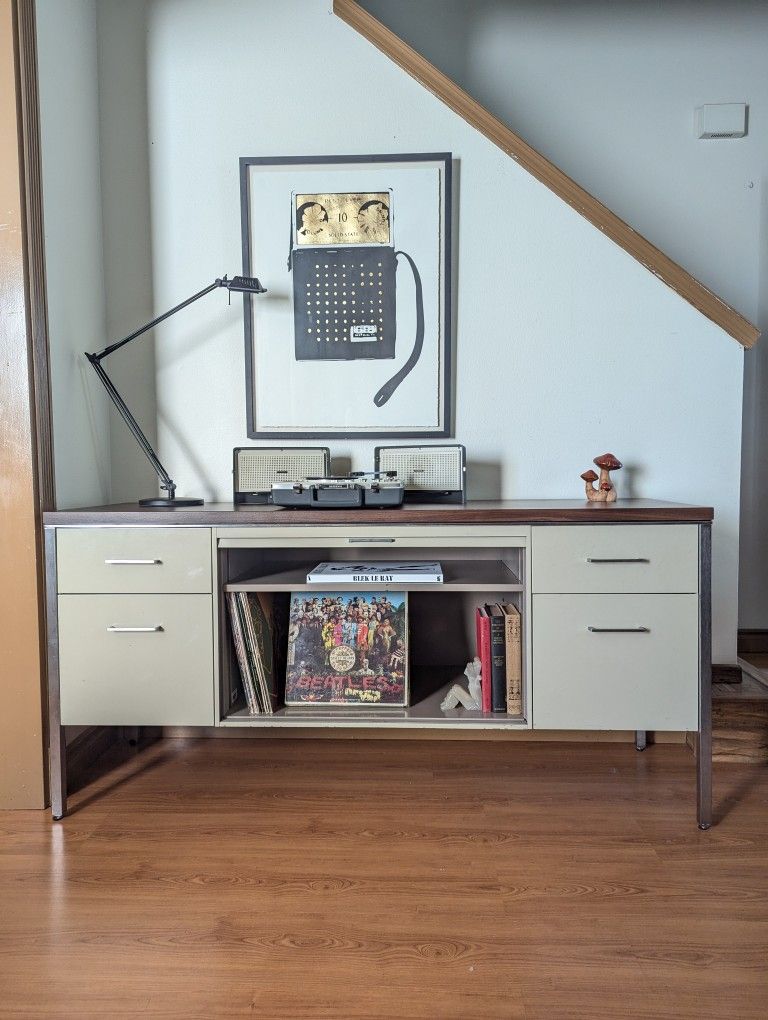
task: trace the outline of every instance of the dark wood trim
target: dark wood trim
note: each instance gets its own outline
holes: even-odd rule
[[[713,520],[713,508],[637,499],[620,501],[614,504],[600,504],[577,500],[470,501],[462,505],[408,505],[392,510],[290,510],[267,506],[235,506],[231,504],[211,504],[203,508],[152,509],[128,504],[49,512],[43,516],[47,526],[115,524],[152,524],[157,526],[226,525],[314,525],[321,524],[394,525],[401,524],[530,524],[591,523],[703,523]]]
[[[22,165],[22,218],[25,241],[25,281],[27,292],[28,325],[31,341],[31,368],[34,403],[38,498],[42,511],[55,508],[55,487],[46,283],[41,160],[35,5],[34,0],[14,0],[15,16],[17,87],[20,133],[20,157]]]
[[[738,632],[738,639],[737,648],[739,654],[768,654],[768,629],[740,629]]]
[[[742,683],[742,669],[738,665],[732,664],[712,664],[712,683],[738,684]]]
[[[459,116],[483,135],[677,293],[745,347],[754,346],[761,332],[755,326],[706,287],[530,146],[473,98],[404,41],[353,0],[333,0],[333,12],[370,42]]]

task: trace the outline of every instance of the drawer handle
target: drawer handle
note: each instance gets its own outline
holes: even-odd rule
[[[104,561],[106,565],[161,565],[163,560],[157,559],[114,559],[107,559]]]
[[[373,537],[369,538],[348,538],[348,543],[353,544],[363,544],[367,543],[384,544],[390,544],[395,543],[396,539],[394,538],[378,538]]]
[[[587,557],[586,562],[589,563],[599,564],[628,563],[650,563],[650,559],[641,557],[631,558],[601,558]]]
[[[106,628],[107,632],[112,633],[150,633],[163,632],[164,630],[163,625],[149,626],[121,626],[111,625]]]
[[[588,631],[594,633],[650,633],[650,628],[642,626],[638,627],[622,628],[609,628],[588,626]]]

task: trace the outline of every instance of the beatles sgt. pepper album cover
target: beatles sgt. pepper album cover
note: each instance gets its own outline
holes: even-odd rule
[[[323,705],[404,706],[408,704],[408,641],[407,594],[387,592],[303,592],[291,594],[285,700],[286,705]]]

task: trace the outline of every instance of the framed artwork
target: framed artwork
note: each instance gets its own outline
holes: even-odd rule
[[[241,158],[240,162],[243,265],[245,275],[257,275],[268,292],[257,301],[244,294],[248,431],[249,438],[422,438],[450,436],[452,388],[451,351],[451,153],[393,155]]]

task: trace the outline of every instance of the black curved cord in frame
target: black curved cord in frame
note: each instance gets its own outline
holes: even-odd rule
[[[413,273],[416,291],[416,330],[413,350],[405,363],[378,391],[374,397],[374,404],[378,407],[383,406],[391,397],[397,388],[410,373],[419,360],[423,349],[424,335],[424,317],[423,290],[420,274],[411,256],[402,251],[396,251],[395,256],[401,255],[407,259]]]

